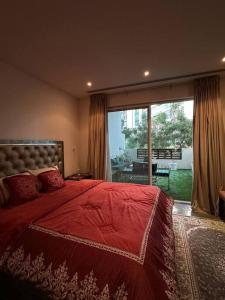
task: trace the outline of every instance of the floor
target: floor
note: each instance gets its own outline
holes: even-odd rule
[[[173,209],[173,214],[187,216],[195,216],[199,217],[212,219],[219,220],[221,220],[218,217],[211,215],[208,214],[203,212],[193,212],[192,210],[191,203],[180,201],[175,199]]]
[[[192,211],[191,204],[187,203],[183,203],[178,201],[175,201],[173,208],[173,214],[183,215],[185,216],[189,216],[193,215]]]
[[[191,204],[178,202],[175,201],[173,209],[173,227],[175,235],[176,247],[176,263],[178,290],[179,290],[180,300],[193,299],[199,299],[212,300],[225,299],[225,278],[224,274],[225,268],[224,260],[225,246],[225,224],[217,217],[203,213],[192,212]]]

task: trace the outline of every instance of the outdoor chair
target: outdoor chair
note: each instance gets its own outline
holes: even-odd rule
[[[149,166],[148,162],[133,162],[133,167],[132,172],[133,174],[142,175],[148,176],[148,164]],[[153,163],[152,166],[152,176],[156,176],[157,170],[157,163]]]
[[[146,162],[133,162],[133,166],[132,173],[138,175],[143,175],[148,176],[148,163]]]
[[[152,176],[156,176],[155,175],[157,171],[157,163],[153,163],[152,166]]]

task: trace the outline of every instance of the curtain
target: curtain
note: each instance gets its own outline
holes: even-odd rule
[[[107,151],[106,142],[106,127],[107,105],[107,95],[103,94],[94,94],[96,95],[91,95],[90,100],[89,127],[89,141],[88,162],[89,172],[92,174],[94,179],[106,179],[106,149]]]
[[[106,155],[106,180],[112,182],[112,174],[111,165],[110,152],[109,139],[109,135],[107,130],[107,143],[106,148],[107,146]]]
[[[193,209],[202,210],[208,213],[217,215],[218,210],[218,192],[224,185],[225,176],[224,175],[225,170],[223,149],[224,139],[222,109],[222,105],[220,97],[220,79],[217,75],[205,78],[197,79],[194,83],[194,112],[193,137],[194,159],[194,177],[193,182],[192,205]]]

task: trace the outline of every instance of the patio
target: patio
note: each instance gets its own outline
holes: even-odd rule
[[[166,192],[176,200],[191,201],[192,185],[192,170],[188,169],[180,169],[176,170],[170,170],[170,186],[168,191],[168,178],[164,177],[157,177],[157,180],[152,180],[155,182],[152,184],[159,186],[160,188]],[[141,184],[148,184],[148,178],[147,176],[143,176],[132,174],[132,180],[129,176],[125,176],[120,172],[115,172],[112,177],[112,181],[115,182],[127,182]]]

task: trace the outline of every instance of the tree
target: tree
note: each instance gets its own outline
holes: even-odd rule
[[[152,126],[151,130],[152,136],[152,147],[157,149],[168,148],[186,148],[192,146],[192,120],[188,119],[185,115],[183,106],[179,103],[172,103],[169,108],[166,112],[161,112],[152,118]],[[121,131],[125,134],[126,144],[126,148],[147,148],[148,140],[147,111],[142,116],[142,122],[137,128],[133,128],[123,127],[123,131]]]

